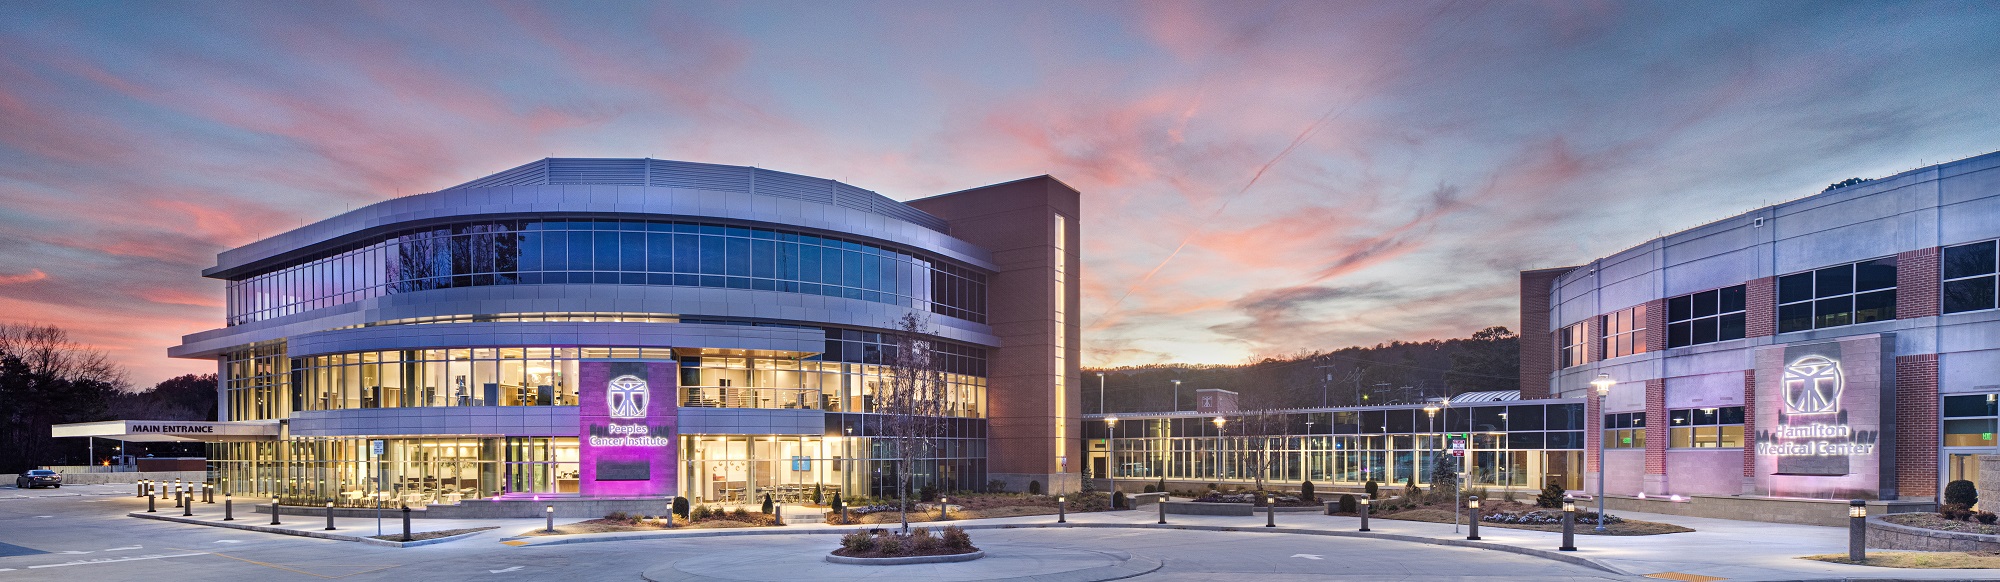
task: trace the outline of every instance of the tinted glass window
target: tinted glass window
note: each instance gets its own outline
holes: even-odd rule
[[[1539,405],[1508,406],[1508,421],[1509,430],[1516,431],[1535,431],[1544,429],[1543,407]]]
[[[1942,261],[1942,276],[1946,279],[1952,279],[1996,273],[1996,243],[1992,241],[1986,242],[1947,248],[1943,250]]]
[[[1853,290],[1853,270],[1851,266],[1845,265],[1818,270],[1814,274],[1816,295],[1821,297],[1848,293]]]
[[[1996,396],[1989,394],[1977,395],[1949,396],[1944,398],[1944,405],[1943,416],[1953,417],[2000,416],[2000,408],[1996,408]]]
[[[1896,286],[1896,270],[1897,260],[1893,257],[1860,263],[1855,266],[1855,276],[1854,287],[1856,291],[1867,291],[1890,288]]]
[[[1982,277],[1943,282],[1943,312],[1950,313],[1988,309],[1995,307],[1996,278],[1991,276]]]
[[[1813,283],[1813,276],[1812,272],[1808,272],[1781,277],[1778,282],[1779,292],[1779,302],[1786,303],[1808,300],[1814,298]]]

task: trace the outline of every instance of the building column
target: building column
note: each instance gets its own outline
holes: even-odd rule
[[[1763,277],[1746,282],[1746,324],[1745,335],[1752,338],[1773,336],[1776,332],[1776,277]]]
[[[1745,370],[1743,374],[1744,444],[1742,455],[1742,494],[1755,494],[1756,448],[1755,444],[1757,432],[1756,415],[1756,370]]]
[[[1646,437],[1644,474],[1642,479],[1642,490],[1649,495],[1666,495],[1668,490],[1668,477],[1666,473],[1666,452],[1668,447],[1669,431],[1665,401],[1665,379],[1648,379],[1645,383]]]
[[[1941,249],[1937,247],[1902,252],[1897,255],[1897,296],[1896,319],[1909,319],[1935,316],[1939,314],[1940,262]]]
[[[1901,497],[1936,497],[1939,477],[1939,435],[1940,413],[1937,354],[1919,354],[1896,357],[1895,442],[1896,496]]]

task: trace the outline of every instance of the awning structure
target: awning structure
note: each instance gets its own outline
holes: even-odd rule
[[[116,420],[53,425],[51,431],[53,437],[92,437],[134,442],[234,442],[276,440],[280,434],[277,420],[229,422],[191,421]]]

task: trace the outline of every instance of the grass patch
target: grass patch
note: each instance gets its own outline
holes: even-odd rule
[[[420,541],[447,537],[496,529],[499,526],[489,526],[484,527],[416,532],[411,533],[411,541]],[[390,541],[402,541],[401,533],[384,535],[369,536],[374,539]]]
[[[1849,561],[1847,554],[1830,554],[1806,556],[1802,559],[1834,563],[1892,568],[1923,569],[1967,569],[2000,568],[2000,553],[1988,552],[1932,552],[1871,550],[1863,562]]]
[[[978,519],[1046,515],[1056,515],[1058,511],[1056,496],[1013,494],[952,495],[948,520]],[[1068,494],[1066,512],[1074,514],[1109,510],[1109,495],[1105,493],[1081,494]],[[851,514],[852,524],[889,524],[900,523],[899,513],[892,509],[861,514]],[[909,521],[913,523],[941,521],[937,503],[920,503],[912,506],[909,512]],[[827,524],[841,524],[839,512],[827,511],[823,515]]]

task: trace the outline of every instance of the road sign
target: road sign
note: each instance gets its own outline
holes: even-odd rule
[[[379,458],[384,455],[385,449],[385,441],[380,439],[376,439],[371,441],[372,456]]]

